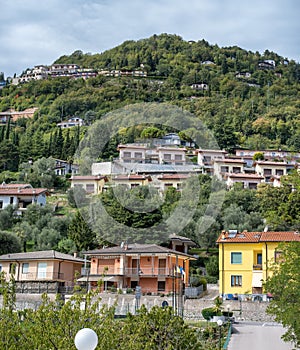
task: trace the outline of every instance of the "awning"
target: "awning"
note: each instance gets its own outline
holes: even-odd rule
[[[106,282],[104,281],[109,281],[116,282],[120,280],[120,277],[118,276],[85,276],[78,279],[76,280],[79,282],[96,282],[102,280],[100,281]]]

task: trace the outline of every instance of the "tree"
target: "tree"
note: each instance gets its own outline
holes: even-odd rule
[[[300,294],[300,246],[299,242],[291,242],[289,243],[283,244],[277,248],[281,250],[280,262],[274,262],[272,267],[273,273],[271,277],[265,282],[265,290],[273,295],[273,299],[267,309],[268,313],[275,316],[275,321],[282,323],[287,330],[283,337],[284,340],[294,342],[296,347],[300,347],[300,320],[299,316]]]
[[[75,186],[77,187],[70,188],[67,192],[67,197],[69,205],[73,208],[79,207],[78,208],[85,206],[88,202],[87,197],[86,198],[87,194],[86,191],[80,186]]]
[[[0,230],[7,230],[12,228],[16,220],[14,214],[14,209],[12,205],[9,205],[4,209],[0,211]]]
[[[262,152],[256,152],[253,156],[253,160],[255,161],[260,160],[264,160],[264,153]]]
[[[4,231],[0,231],[0,255],[11,253],[16,253],[21,251],[21,243],[18,237],[13,233]]]
[[[96,234],[92,231],[90,227],[79,210],[77,210],[75,215],[68,228],[68,237],[75,243],[76,247],[79,252],[83,250],[93,249],[97,246],[96,241]]]
[[[209,276],[213,276],[217,277],[219,274],[219,268],[218,257],[216,256],[211,256],[208,261],[205,265],[206,271]]]
[[[34,187],[40,187],[53,188],[56,179],[56,175],[54,171],[55,163],[54,158],[46,158],[44,157],[37,160],[31,165],[27,163],[22,163],[20,166],[21,173],[20,174],[20,180],[28,182]]]
[[[17,171],[19,162],[19,153],[17,147],[13,144],[11,140],[4,139],[0,144],[0,169],[1,171],[6,170],[13,171]]]

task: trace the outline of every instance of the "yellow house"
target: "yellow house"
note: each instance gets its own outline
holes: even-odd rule
[[[102,192],[105,185],[105,184],[108,180],[106,176],[96,175],[75,175],[70,178],[71,184],[71,188],[76,187],[80,187],[84,189],[87,193],[88,194],[92,194],[96,195]]]
[[[235,295],[254,294],[263,294],[263,283],[271,274],[270,268],[271,262],[279,259],[280,251],[278,248],[279,243],[283,242],[300,241],[300,236],[299,232],[238,232],[235,230],[229,230],[229,232],[223,231],[217,240],[219,248],[219,291],[222,296],[229,294]]]

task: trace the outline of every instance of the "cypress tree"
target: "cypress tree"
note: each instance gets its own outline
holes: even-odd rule
[[[10,119],[11,119],[9,116],[6,126],[5,135],[5,139],[6,139],[8,140],[10,136],[10,122],[11,124]]]

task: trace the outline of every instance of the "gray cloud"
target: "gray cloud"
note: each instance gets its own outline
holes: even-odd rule
[[[113,47],[127,40],[136,40],[164,32],[181,35],[184,39],[200,40],[204,39],[211,43],[221,46],[231,46],[236,45],[248,50],[263,52],[266,48],[283,56],[299,61],[300,55],[300,48],[298,36],[300,24],[297,17],[299,13],[300,3],[296,0],[287,0],[283,3],[278,0],[254,0],[250,2],[235,0],[129,0],[125,1],[117,0],[49,0],[45,1],[29,0],[1,0],[0,17],[0,45],[1,49],[0,70],[5,72],[6,76],[15,73],[19,74],[28,67],[32,67],[37,64],[50,64],[61,55],[68,54],[78,49],[87,52],[100,52]]]

